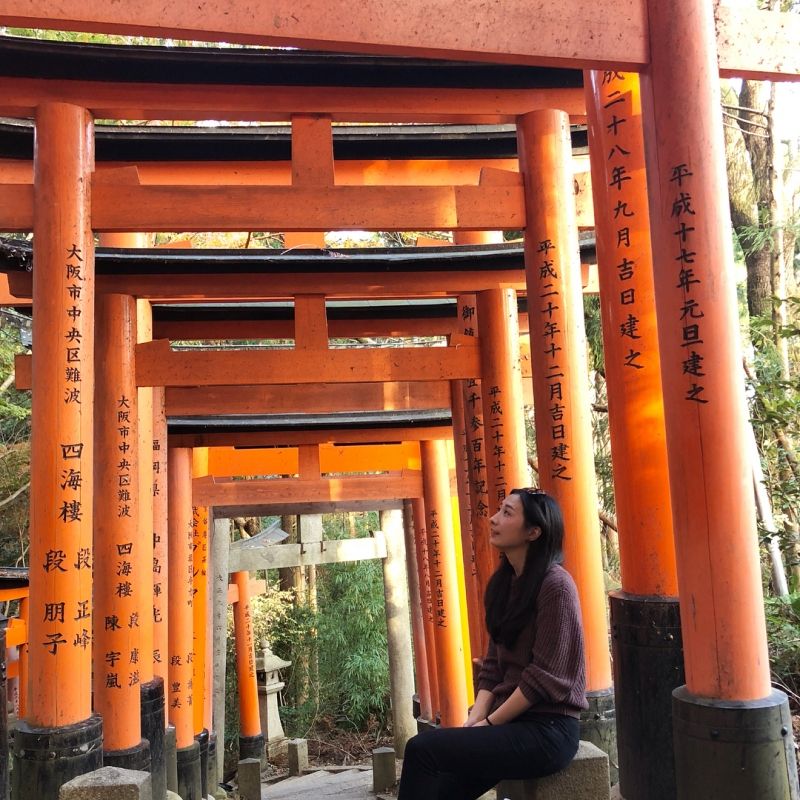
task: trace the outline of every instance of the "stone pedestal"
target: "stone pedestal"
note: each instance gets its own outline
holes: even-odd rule
[[[61,786],[59,793],[59,800],[153,800],[151,785],[151,775],[144,771],[130,770],[111,766],[107,766],[78,777]]]
[[[278,701],[279,692],[285,687],[285,683],[281,680],[280,670],[290,666],[292,662],[284,660],[274,654],[270,649],[267,641],[262,641],[262,650],[256,657],[256,669],[258,684],[260,716],[264,741],[266,745],[267,755],[270,759],[287,752],[288,740],[284,732],[279,714]]]

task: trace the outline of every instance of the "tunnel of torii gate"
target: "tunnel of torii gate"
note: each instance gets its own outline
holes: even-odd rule
[[[361,53],[347,56],[289,51],[189,51],[0,41],[0,113],[13,119],[7,135],[23,145],[0,158],[0,231],[33,231],[33,270],[25,273],[26,248],[3,246],[9,305],[33,305],[33,344],[28,373],[33,396],[30,582],[21,672],[26,688],[13,738],[12,797],[56,798],[61,783],[108,763],[152,770],[157,797],[171,780],[188,800],[208,786],[198,767],[214,727],[211,642],[206,633],[208,508],[274,508],[275,490],[316,514],[348,491],[357,503],[404,500],[408,553],[418,557],[409,575],[420,713],[459,725],[471,695],[467,656],[484,647],[475,612],[493,560],[486,548],[486,515],[510,487],[528,483],[522,406],[526,387],[534,404],[538,479],[566,511],[566,564],[578,586],[585,628],[590,707],[581,734],[618,755],[623,797],[739,798],[796,796],[787,698],[770,686],[749,463],[743,461],[745,425],[717,75],[796,78],[798,24],[793,17],[688,0],[678,14],[653,0],[610,9],[569,2],[534,11],[516,0],[497,11],[463,9],[417,29],[413,15],[384,14],[382,0],[371,0],[340,15],[310,6],[264,17],[256,34],[248,11],[173,2],[168,9],[9,0],[0,12],[0,24],[180,35],[192,18],[191,37]],[[593,230],[603,321],[623,587],[610,598],[614,655],[612,672],[599,546],[582,320],[580,227]],[[285,231],[286,253],[234,256],[150,250],[141,231]],[[262,142],[245,134],[142,136],[149,152],[94,125],[93,119],[166,119],[289,122]],[[416,252],[296,254],[296,246],[320,246],[325,230],[453,231],[456,247]],[[327,476],[326,446],[419,442],[419,473]],[[216,339],[265,338],[286,327],[294,334],[292,350],[180,350],[168,341],[196,337],[205,325]],[[331,348],[330,337],[392,329],[394,336],[424,336],[428,322],[441,347]],[[228,480],[267,473],[215,448],[298,448],[272,480]],[[416,315],[346,314],[333,304],[381,299],[415,306]],[[571,125],[585,124],[592,180],[580,179]],[[522,231],[522,250],[496,244],[498,231]],[[393,128],[346,129],[352,123],[410,124],[407,140]],[[291,301],[291,322],[262,308]],[[448,458],[450,448],[459,508],[453,513]],[[424,319],[433,299],[456,310]],[[403,526],[386,524],[387,557]],[[237,606],[247,603],[248,580],[236,579]],[[171,764],[164,756],[166,735],[178,748]],[[512,149],[481,149],[482,136]],[[519,346],[523,319],[531,344]],[[379,449],[364,456],[380,467]]]

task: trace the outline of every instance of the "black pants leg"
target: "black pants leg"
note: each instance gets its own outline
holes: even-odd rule
[[[472,728],[447,728],[424,733],[412,738],[406,747],[398,796],[398,800],[473,800],[504,779],[524,779],[544,776],[562,770],[575,755],[578,746],[579,724],[575,718],[553,715],[538,715],[539,718],[501,725]]]

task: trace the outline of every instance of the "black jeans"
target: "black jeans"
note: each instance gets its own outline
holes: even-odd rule
[[[526,779],[548,775],[563,769],[572,759],[577,751],[579,736],[579,721],[572,717],[549,714],[537,714],[508,724],[467,728],[445,728],[423,733],[412,738],[406,746],[398,795],[398,800],[474,800],[504,779]]]

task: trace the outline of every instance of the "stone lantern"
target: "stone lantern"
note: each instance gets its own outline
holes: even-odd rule
[[[288,750],[287,740],[280,719],[278,707],[278,694],[285,686],[285,682],[281,679],[280,670],[290,666],[292,662],[284,660],[274,654],[269,647],[267,640],[262,640],[262,650],[256,657],[256,668],[259,698],[259,708],[263,734],[269,759]]]

